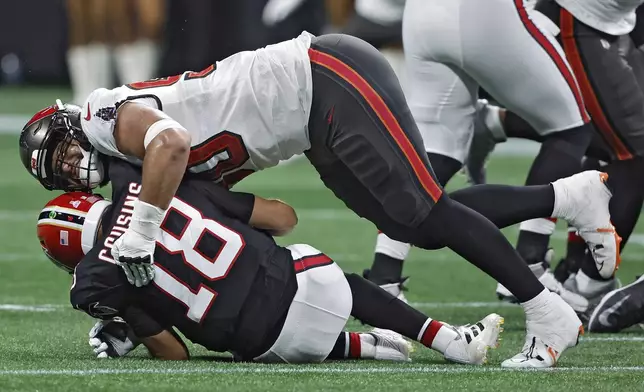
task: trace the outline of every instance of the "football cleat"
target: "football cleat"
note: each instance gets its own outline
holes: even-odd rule
[[[589,331],[603,333],[614,333],[637,324],[644,322],[644,276],[640,276],[634,283],[612,291],[605,295],[594,310],[589,319],[588,326]]]
[[[588,300],[583,296],[567,289],[556,279],[554,275],[547,267],[552,259],[554,254],[553,249],[548,249],[545,255],[543,263],[533,264],[529,265],[530,268],[540,281],[548,290],[557,294],[563,298],[576,312],[581,313],[588,311],[590,305]],[[499,299],[507,302],[518,303],[517,299],[504,286],[498,283],[496,293]]]
[[[552,183],[555,193],[555,210],[558,217],[565,219],[578,230],[578,234],[584,239],[593,258],[599,273],[604,278],[610,278],[618,268],[621,261],[619,248],[621,240],[610,220],[609,203],[612,195],[605,183],[608,178],[608,174],[598,171],[590,170],[566,178],[560,179]]]
[[[410,354],[412,347],[411,343],[406,340],[400,335],[394,332],[390,332],[386,330],[379,330],[368,333],[360,333],[361,355],[361,359],[370,359],[386,361],[411,361]]]
[[[503,330],[504,318],[497,314],[490,314],[478,322],[472,325],[466,325],[454,327],[444,324],[447,327],[452,328],[459,334],[447,347],[443,356],[450,361],[463,364],[480,365],[487,363],[487,356],[489,348],[498,348],[500,339],[499,336]]]
[[[577,313],[584,323],[588,322],[591,315],[594,310],[605,295],[621,286],[621,282],[617,278],[613,278],[607,281],[601,281],[590,278],[580,270],[576,273],[571,275],[564,283],[564,287],[568,290],[582,296],[588,300],[589,306],[587,312]]]
[[[498,115],[489,111],[498,111],[499,109],[493,105],[489,105],[487,100],[481,99],[477,101],[476,110],[477,108],[473,136],[465,163],[465,167],[469,182],[475,185],[486,183],[486,165],[490,155],[494,151],[495,145],[506,141],[507,137],[501,129],[495,131],[494,128],[487,126],[484,119],[489,115]]]
[[[547,301],[542,307],[526,310],[526,340],[521,352],[502,363],[502,367],[515,368],[546,368],[554,366],[563,352],[567,349],[577,345],[579,336],[583,331],[582,323],[573,310],[560,296],[548,291]]]
[[[522,351],[511,358],[506,360],[502,363],[502,367],[509,368],[545,368],[554,367],[557,361],[559,354],[540,339],[533,336],[529,345],[525,346]]]

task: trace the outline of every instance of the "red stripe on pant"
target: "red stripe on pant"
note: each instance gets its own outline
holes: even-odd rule
[[[574,75],[567,66],[565,61],[555,47],[533,22],[530,18],[524,6],[524,0],[514,0],[518,12],[521,20],[528,31],[532,36],[542,47],[552,59],[566,81],[574,96],[578,106],[582,118],[585,123],[590,122],[590,118],[585,108],[583,97]]]
[[[394,140],[410,164],[416,176],[424,189],[430,196],[434,202],[437,202],[442,193],[442,189],[433,178],[422,160],[395,117],[383,99],[367,81],[356,71],[348,65],[340,60],[326,53],[313,49],[309,49],[309,56],[312,63],[322,66],[331,71],[354,87],[355,89],[362,97],[376,114],[385,128]]]
[[[298,273],[314,268],[326,265],[333,263],[333,260],[327,256],[323,254],[318,254],[320,255],[307,256],[297,260],[294,260],[294,268],[296,273]]]
[[[612,127],[607,118],[601,106],[586,72],[581,57],[574,35],[574,16],[562,7],[560,15],[561,32],[564,51],[581,87],[585,103],[592,117],[594,123],[602,134],[606,142],[617,156],[619,160],[627,160],[632,158],[633,156]]]

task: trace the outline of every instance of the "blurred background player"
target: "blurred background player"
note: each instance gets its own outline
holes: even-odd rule
[[[408,76],[407,93],[410,109],[420,129],[428,156],[441,184],[446,184],[462,167],[467,155],[475,126],[482,127],[485,119],[497,115],[493,108],[477,102],[479,86],[484,88],[492,97],[519,112],[542,135],[543,143],[528,175],[526,185],[546,184],[580,171],[582,158],[592,136],[589,121],[577,83],[559,45],[549,30],[551,23],[535,13],[529,14],[522,1],[511,2],[499,0],[474,1],[463,0],[446,3],[439,1],[407,0],[403,20],[403,36]],[[401,280],[402,261],[409,253],[409,245],[398,243],[379,233],[374,262],[368,278],[395,291]],[[540,236],[524,230],[520,234],[517,249],[546,287],[559,292],[565,291],[543,264],[545,253],[533,249],[544,240]],[[537,219],[522,224],[522,228],[533,227],[537,232],[552,232],[555,223],[548,219]],[[497,199],[488,201],[504,208],[506,201]]]
[[[66,0],[69,25],[69,45],[67,59],[74,97],[73,101],[80,105],[95,88],[109,86],[117,86],[117,81],[113,79],[114,73],[121,84],[150,79],[154,76],[157,68],[158,49],[165,12],[165,0]]]
[[[642,0],[618,0],[607,4],[602,1],[541,0],[535,7],[552,21],[560,32],[557,37],[562,45],[580,85],[586,106],[592,117],[595,130],[584,164],[584,169],[600,167],[600,161],[604,162],[601,169],[608,173],[613,197],[611,201],[611,217],[617,233],[622,238],[621,247],[625,247],[639,217],[644,199],[644,135],[644,54],[639,48],[644,42],[644,23],[636,24],[636,14],[643,14]],[[602,296],[616,287],[618,283],[613,277],[606,278],[600,275],[589,251],[572,229],[570,230],[567,255],[555,271],[558,280],[565,282],[564,286],[596,303]],[[509,111],[500,115],[487,117],[489,127],[493,127],[511,137],[525,138],[539,141],[544,141],[521,117]],[[549,255],[546,259],[551,258],[552,252],[547,252],[548,242],[544,241],[538,244],[534,242],[532,253]],[[496,293],[503,297],[510,297],[500,285]],[[549,233],[529,235],[546,239]],[[482,170],[480,166],[471,171]]]

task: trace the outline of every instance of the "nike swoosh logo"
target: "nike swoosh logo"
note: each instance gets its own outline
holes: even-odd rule
[[[90,104],[88,103],[87,116],[84,118],[86,121],[90,121],[91,117],[91,113]]]
[[[625,301],[629,299],[631,295],[630,294],[626,296],[609,308],[603,311],[598,317],[598,319],[599,323],[607,327],[612,327],[612,324],[609,322],[608,317],[618,309]]]

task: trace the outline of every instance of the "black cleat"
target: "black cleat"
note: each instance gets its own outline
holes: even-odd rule
[[[610,292],[604,296],[589,318],[588,329],[591,332],[604,333],[615,333],[639,323],[644,322],[644,276],[640,276],[634,283],[617,289]]]

